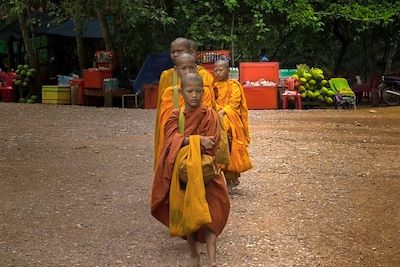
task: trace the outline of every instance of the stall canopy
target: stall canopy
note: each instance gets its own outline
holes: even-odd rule
[[[152,53],[147,56],[136,78],[133,83],[133,91],[137,92],[142,90],[145,84],[155,84],[159,82],[160,74],[161,76],[162,71],[172,67],[173,65],[169,52],[161,52],[159,53]]]
[[[61,23],[56,23],[52,22],[52,18],[44,13],[38,12],[33,12],[30,16],[36,18],[39,22],[34,29],[34,32],[38,34],[45,34],[65,36],[70,37],[76,37],[75,23],[71,20],[67,20]],[[87,19],[83,24],[83,38],[102,38],[101,27],[99,21],[96,19]],[[0,40],[6,40],[10,37],[20,38],[21,36],[20,29],[18,21],[14,21],[4,25],[0,25]]]

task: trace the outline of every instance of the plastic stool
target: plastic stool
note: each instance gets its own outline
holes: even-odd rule
[[[283,110],[287,109],[288,101],[292,99],[294,99],[295,103],[295,108],[300,110],[302,109],[301,96],[299,94],[295,95],[288,95],[282,94],[282,108]]]
[[[302,109],[301,97],[297,90],[295,90],[295,80],[292,78],[288,78],[286,79],[285,80],[285,87],[287,87],[287,90],[281,95],[282,101],[282,109],[287,109],[288,103],[288,101],[293,99],[295,102],[295,108],[298,109]]]

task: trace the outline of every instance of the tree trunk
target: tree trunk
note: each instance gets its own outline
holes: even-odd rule
[[[113,53],[113,57],[112,66],[111,68],[114,74],[119,68],[118,55],[114,48],[112,40],[112,36],[110,32],[108,22],[106,16],[102,13],[100,9],[96,9],[97,16],[100,23],[102,33],[105,44],[106,50],[108,51],[112,51]]]
[[[338,69],[339,70],[342,64],[343,59],[348,46],[348,43],[345,37],[346,36],[343,36],[338,28],[339,26],[337,22],[334,23],[333,32],[338,39],[341,43],[341,48],[337,59],[335,64],[334,71],[334,72],[335,77],[338,73]]]
[[[393,59],[396,53],[397,48],[399,39],[398,37],[391,42],[389,50],[386,61],[385,67],[384,74],[388,74],[391,72]]]
[[[79,65],[81,72],[82,74],[83,72],[83,71],[86,67],[86,61],[84,43],[83,38],[83,34],[82,25],[80,22],[76,21],[75,20],[76,28],[76,33],[77,31],[76,38],[77,51],[78,57]]]
[[[18,15],[18,19],[20,26],[20,28],[23,39],[25,46],[29,62],[31,67],[35,68],[37,72],[37,77],[40,77],[40,71],[38,59],[36,53],[35,48],[32,44],[32,41],[29,35],[29,30],[26,18],[23,12],[22,12]],[[39,91],[40,83],[36,78],[37,83],[35,83],[32,89],[33,89],[34,94],[39,95],[40,95],[40,89]]]
[[[111,51],[113,50],[112,37],[110,32],[109,27],[106,16],[102,14],[102,12],[98,9],[96,9],[97,16],[100,23],[102,33],[105,45],[106,50]]]

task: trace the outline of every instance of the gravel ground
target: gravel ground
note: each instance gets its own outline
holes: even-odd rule
[[[190,253],[184,240],[169,237],[166,228],[150,216],[148,201],[152,172],[154,110],[18,104],[0,103],[0,266],[186,266]],[[218,242],[218,259],[222,266],[400,266],[400,163],[400,107],[375,109],[365,108],[354,111],[317,110],[295,111],[250,111],[250,125],[252,140],[249,150],[255,168],[242,175],[241,183],[231,195],[231,214],[227,225]],[[201,246],[202,258],[205,263],[205,248]]]

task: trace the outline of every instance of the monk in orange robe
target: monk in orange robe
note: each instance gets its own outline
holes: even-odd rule
[[[201,77],[196,73],[190,73],[183,76],[181,93],[185,104],[184,109],[173,109],[165,125],[165,137],[161,154],[154,174],[151,192],[151,213],[155,218],[168,227],[171,235],[184,237],[187,241],[190,249],[193,266],[200,266],[200,256],[196,248],[196,242],[206,243],[209,266],[216,266],[216,241],[226,224],[229,215],[230,205],[226,184],[222,174],[217,173],[206,185],[203,176],[201,155],[206,154],[215,158],[215,154],[220,136],[220,127],[217,111],[201,104],[204,91]],[[187,172],[188,176],[186,184],[183,184],[179,177],[179,167],[183,160],[182,151],[186,151],[189,146],[189,151],[187,157]]]
[[[217,109],[220,116],[222,117],[223,125],[228,134],[228,138],[230,145],[230,164],[222,166],[222,168],[230,190],[239,184],[240,173],[252,168],[251,161],[248,154],[247,147],[250,141],[248,122],[248,111],[245,97],[243,89],[241,85],[237,80],[229,79],[229,62],[222,60],[218,60],[214,65],[215,81],[214,85],[216,94]]]
[[[180,93],[180,78],[177,86],[171,86],[165,89],[161,97],[160,101],[160,105],[156,115],[155,139],[154,146],[155,155],[154,162],[154,168],[156,165],[159,157],[161,153],[162,146],[164,139],[164,126],[170,114],[174,108],[178,108],[184,106],[184,100]],[[178,76],[181,77],[188,73],[196,73],[196,67],[195,58],[191,54],[187,53],[182,53],[177,57],[176,62],[174,69]],[[214,92],[211,85],[207,85],[203,84],[204,92],[202,99],[202,103],[206,106],[215,108],[215,99]]]

